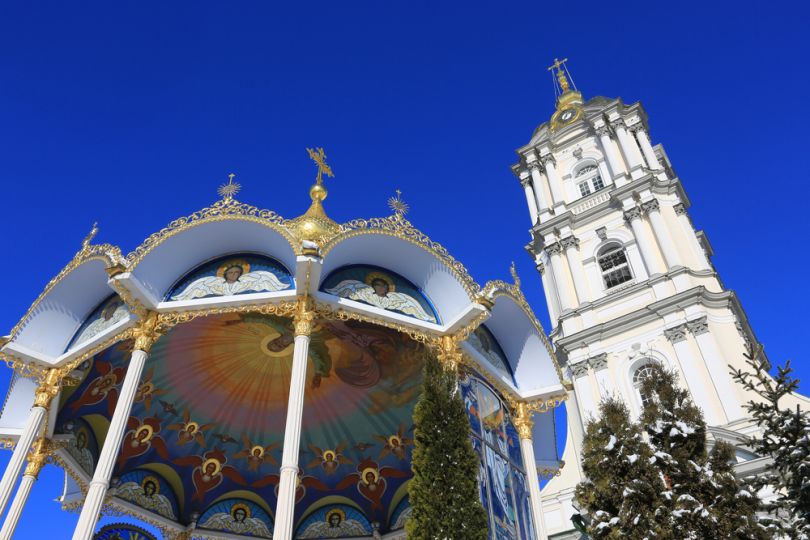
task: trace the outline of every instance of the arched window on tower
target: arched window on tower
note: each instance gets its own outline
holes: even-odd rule
[[[611,244],[600,249],[597,259],[606,289],[609,289],[633,279],[625,249],[619,244]]]
[[[596,165],[588,165],[578,170],[575,175],[577,186],[582,197],[584,197],[601,190],[605,187],[604,182]]]
[[[633,373],[632,382],[642,408],[646,406],[650,401],[651,397],[643,392],[642,387],[645,380],[652,375],[653,371],[652,363],[649,362],[642,365]]]

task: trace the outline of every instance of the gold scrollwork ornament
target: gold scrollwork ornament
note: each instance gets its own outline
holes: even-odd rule
[[[44,438],[39,438],[34,444],[28,458],[28,463],[25,470],[24,475],[33,477],[35,479],[37,478],[40,471],[47,461],[50,451],[48,440]]]

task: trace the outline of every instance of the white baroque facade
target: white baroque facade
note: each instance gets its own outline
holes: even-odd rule
[[[536,129],[529,143],[517,150],[520,160],[512,169],[524,189],[532,223],[529,251],[540,273],[552,327],[550,335],[570,386],[567,404],[568,430],[562,473],[547,484],[542,492],[546,527],[551,538],[577,538],[570,521],[575,485],[583,478],[579,458],[586,421],[597,414],[600,399],[611,394],[625,401],[634,415],[640,415],[643,397],[637,390],[646,365],[657,361],[674,370],[706,416],[710,439],[724,439],[736,445],[740,474],[759,471],[766,463],[740,445],[740,438],[755,429],[742,406],[751,398],[731,378],[729,365],[743,369],[747,345],[758,343],[735,292],[725,288],[711,262],[712,249],[704,233],[695,229],[688,213],[690,202],[661,145],[652,145],[647,116],[640,103],[626,104],[621,100],[597,97],[584,101],[577,89],[572,89],[558,66],[559,95],[555,115]],[[796,401],[807,403],[803,397],[795,396]]]

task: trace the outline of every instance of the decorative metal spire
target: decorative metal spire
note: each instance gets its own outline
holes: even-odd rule
[[[82,242],[82,249],[87,248],[98,232],[99,228],[97,222],[95,222],[92,227],[89,233],[85,237]]]
[[[226,199],[230,199],[237,193],[241,190],[241,184],[233,181],[233,178],[236,176],[233,172],[228,175],[229,180],[227,184],[223,184],[218,187],[217,193],[222,197]]]
[[[401,199],[401,191],[398,189],[396,189],[396,197],[390,197],[388,200],[388,206],[396,215],[403,216],[409,211],[409,205]]]

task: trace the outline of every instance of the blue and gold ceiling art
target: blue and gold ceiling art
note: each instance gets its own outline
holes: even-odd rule
[[[76,346],[88,341],[128,317],[130,313],[128,308],[120,297],[114,294],[106,299],[97,306],[85,320],[71,340],[66,350],[69,350]]]
[[[294,536],[296,540],[370,536],[373,532],[372,525],[361,512],[351,506],[344,504],[329,504],[311,513],[298,527]]]
[[[105,526],[94,535],[93,540],[157,540],[155,536],[143,529],[134,525],[127,523],[118,523]]]
[[[281,263],[270,258],[251,254],[239,254],[221,257],[203,264],[193,270],[172,287],[166,296],[165,301],[183,301],[214,297],[264,292],[273,292],[292,288],[293,280],[291,274]]]
[[[154,344],[140,383],[113,474],[118,496],[151,512],[167,517],[176,513],[178,523],[188,524],[199,515],[198,525],[213,530],[248,531],[261,538],[263,526],[272,533],[291,371],[294,334],[291,319],[268,315],[235,313],[202,317],[173,328]],[[427,348],[395,330],[353,321],[317,320],[311,335],[299,461],[301,469],[296,497],[296,523],[315,523],[313,516],[324,509],[324,500],[334,500],[342,524],[340,530],[377,522],[382,533],[392,530],[390,518],[407,493],[413,435],[412,414],[421,386],[421,372]],[[71,446],[91,469],[97,458],[97,439],[104,437],[122,382],[132,343],[123,342],[96,355],[87,365],[85,378],[61,401],[56,431],[75,435]]]
[[[439,318],[431,303],[420,290],[402,276],[382,268],[366,265],[351,265],[337,269],[325,279],[321,287],[324,292],[387,310],[403,314],[426,322],[439,323]]]

